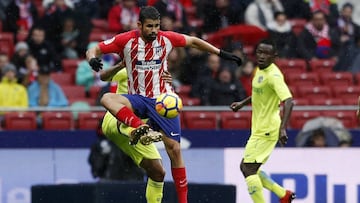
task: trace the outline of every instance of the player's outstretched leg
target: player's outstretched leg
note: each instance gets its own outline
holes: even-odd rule
[[[257,172],[261,165],[261,163],[244,163],[244,159],[240,164],[240,168],[245,178],[246,183],[248,187],[248,191],[250,196],[254,203],[265,203],[265,199],[263,193],[263,186],[260,178]]]
[[[280,199],[280,203],[291,203],[294,198],[295,200],[295,193],[294,193],[291,191],[285,189],[275,182],[263,171],[261,171],[260,169],[258,173],[262,183],[263,187],[275,193]]]

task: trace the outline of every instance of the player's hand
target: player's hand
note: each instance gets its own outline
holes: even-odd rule
[[[244,106],[244,103],[242,102],[234,102],[230,105],[230,109],[235,112],[236,112]]]
[[[172,85],[172,77],[170,73],[171,72],[165,71],[161,74],[163,75],[161,76],[164,81],[169,84]]]
[[[279,142],[282,147],[287,144],[288,138],[287,133],[285,128],[281,128],[279,134]]]
[[[91,58],[89,62],[89,64],[92,68],[93,70],[97,72],[102,69],[103,63],[102,65],[101,59],[94,57],[95,58]]]
[[[242,59],[234,54],[231,53],[223,50],[220,50],[219,56],[224,59],[229,60],[235,61],[236,62],[238,66],[242,65]]]

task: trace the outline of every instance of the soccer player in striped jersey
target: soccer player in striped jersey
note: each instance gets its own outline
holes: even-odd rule
[[[211,53],[216,54],[225,59],[235,61],[239,66],[241,63],[241,59],[233,54],[219,49],[205,41],[199,38],[173,32],[160,30],[160,13],[153,7],[143,7],[140,12],[138,25],[138,29],[116,35],[112,38],[99,43],[96,47],[89,49],[86,53],[87,59],[93,70],[98,71],[103,67],[101,61],[98,57],[102,54],[113,53],[117,53],[125,62],[128,78],[128,94],[121,95],[110,93],[104,94],[101,100],[102,105],[119,121],[134,129],[130,134],[130,143],[136,145],[138,141],[143,144],[149,144],[155,141],[162,140],[171,162],[171,170],[175,185],[179,203],[187,203],[187,193],[188,191],[185,164],[180,149],[180,140],[181,132],[179,115],[171,120],[160,116],[155,109],[155,101],[157,96],[166,92],[171,93],[174,91],[171,85],[165,82],[161,76],[163,72],[168,70],[167,58],[171,50],[175,47],[191,47]],[[152,180],[157,183],[163,183],[164,172],[159,171],[157,176]],[[146,124],[142,122],[141,118],[148,118],[153,130]],[[158,130],[162,134],[156,133]]]
[[[288,139],[286,131],[286,127],[291,115],[293,105],[293,101],[291,93],[284,80],[283,75],[279,69],[274,63],[274,60],[277,55],[276,46],[272,40],[263,40],[258,45],[256,49],[256,58],[258,66],[252,81],[252,95],[241,101],[232,103],[230,107],[233,111],[237,111],[247,104],[252,104],[252,121],[251,134],[245,148],[244,156],[240,164],[240,168],[245,178],[248,187],[248,191],[254,203],[265,203],[263,192],[263,187],[275,193],[280,199],[280,203],[290,203],[295,197],[294,193],[283,188],[266,175],[264,171],[259,170],[262,165],[266,162],[278,142],[282,145],[285,145]],[[280,116],[280,102],[284,102],[283,117]]]

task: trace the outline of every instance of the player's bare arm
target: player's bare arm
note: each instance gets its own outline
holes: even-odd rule
[[[125,68],[125,63],[123,60],[119,62],[113,66],[106,70],[102,70],[100,73],[100,79],[103,81],[111,81],[113,77],[116,73],[124,68]]]
[[[103,64],[102,63],[100,58],[97,58],[102,55],[100,48],[98,46],[94,46],[96,47],[90,48],[90,49],[86,51],[86,58],[93,70],[97,72],[102,69]]]
[[[223,50],[217,48],[204,40],[201,39],[197,37],[185,35],[184,34],[186,42],[186,46],[192,47],[200,50],[209,52],[210,53],[219,55],[222,58],[227,60],[231,60],[237,63],[238,67],[239,66],[242,64],[242,60],[237,56],[233,54]]]
[[[283,114],[281,123],[280,128],[279,137],[279,141],[282,146],[286,144],[288,139],[287,133],[286,130],[287,125],[291,115],[292,109],[294,105],[293,99],[291,98],[287,98],[289,99],[284,100]]]
[[[235,112],[236,112],[242,108],[243,107],[251,103],[251,96],[248,97],[243,100],[239,102],[234,102],[230,105],[230,109]]]

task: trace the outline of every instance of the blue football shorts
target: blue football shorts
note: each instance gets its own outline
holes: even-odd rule
[[[123,94],[130,102],[135,114],[142,119],[149,118],[148,123],[154,131],[163,131],[167,137],[169,137],[179,142],[180,142],[181,131],[180,114],[174,118],[166,118],[158,114],[155,108],[156,100],[155,98],[148,98],[141,95],[135,95]]]

